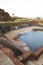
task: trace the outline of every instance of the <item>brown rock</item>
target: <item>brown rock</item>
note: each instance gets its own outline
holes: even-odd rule
[[[0,9],[0,20],[2,21],[6,21],[10,20],[10,21],[14,19],[8,14],[10,13],[6,12],[2,9]]]

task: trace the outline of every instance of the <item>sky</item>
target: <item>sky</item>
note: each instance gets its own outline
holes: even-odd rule
[[[5,11],[10,13],[11,16],[14,12],[15,17],[16,16],[23,17],[33,18],[38,17],[43,17],[43,0],[0,0],[0,8],[5,10]]]

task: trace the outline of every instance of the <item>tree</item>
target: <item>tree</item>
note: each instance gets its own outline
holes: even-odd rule
[[[14,12],[12,15],[14,16]]]
[[[40,19],[40,17],[37,17],[37,19]]]

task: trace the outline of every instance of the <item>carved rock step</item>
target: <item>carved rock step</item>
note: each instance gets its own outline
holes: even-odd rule
[[[38,63],[40,63],[40,65],[43,65],[43,52],[37,60]]]
[[[15,65],[10,59],[7,55],[4,54],[2,50],[0,50],[0,65]]]

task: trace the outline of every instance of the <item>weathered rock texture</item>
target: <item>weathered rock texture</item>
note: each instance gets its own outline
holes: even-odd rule
[[[6,12],[2,9],[0,9],[0,20],[3,21],[13,20],[14,19],[10,16],[8,12]]]

